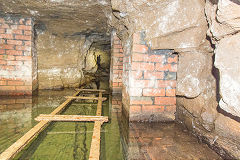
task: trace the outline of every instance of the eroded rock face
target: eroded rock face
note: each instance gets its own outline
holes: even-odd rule
[[[240,87],[240,80],[238,75],[239,73],[239,58],[238,54],[240,50],[239,51],[239,46],[240,34],[238,34],[240,21],[239,16],[240,18],[240,5],[239,1],[221,0],[217,3],[213,4],[209,1],[207,1],[205,9],[206,13],[207,19],[210,25],[209,26],[208,35],[212,37],[212,41],[216,46],[215,52],[216,56],[214,65],[219,69],[220,75],[220,93],[222,98],[219,102],[219,106],[224,110],[236,116],[240,116],[239,102],[239,93],[238,89],[236,89]]]
[[[44,34],[39,34],[36,42],[37,46],[38,60],[38,71],[39,89],[61,88],[66,87],[75,87],[79,85],[80,81],[83,76],[82,70],[83,66],[79,66],[78,60],[80,55],[79,51],[80,43],[78,39],[74,39],[64,38],[57,36],[55,36],[48,32],[42,33]]]
[[[231,0],[220,0],[218,3],[217,18],[218,22],[225,25],[229,26],[237,31],[239,31],[240,29],[240,2],[235,1]]]
[[[109,72],[110,62],[110,48],[106,49],[105,47],[105,49],[99,46],[95,46],[93,45],[86,56],[85,63],[86,64],[84,70],[86,72],[90,73],[94,73],[98,70],[104,69],[103,73],[104,72]]]
[[[114,15],[128,28],[129,36],[134,32],[145,31],[147,40],[152,49],[178,49],[191,48],[198,47],[202,42],[205,38],[205,34],[207,29],[207,23],[204,14],[204,6],[205,4],[203,0],[192,0],[194,1],[183,0],[154,1],[137,0],[133,1],[121,0],[113,0],[111,1],[113,9],[120,12],[114,12]],[[124,28],[113,22],[111,23],[116,26],[120,31]]]
[[[95,40],[103,41],[108,44],[108,41],[95,36],[88,37],[81,35],[74,37],[63,37],[59,35],[54,35],[46,30],[45,32],[39,33],[36,40],[36,45],[38,56],[38,73],[39,89],[51,89],[71,87],[77,87],[84,83],[89,78],[95,78],[92,76],[86,76],[87,74],[96,72],[98,68],[96,63],[97,55],[102,55],[101,63],[103,68],[107,68],[109,65],[109,59],[106,59],[106,56],[109,56],[109,52],[108,52],[103,48],[95,49],[90,47]],[[97,50],[95,55],[93,51]]]
[[[206,1],[205,11],[209,25],[208,35],[213,38],[212,42],[215,43],[215,41],[225,37],[225,36],[233,34],[239,31],[239,19],[240,15],[239,12],[240,6],[238,3],[228,0],[222,0],[215,4],[211,3],[210,1]]]
[[[231,140],[239,142],[240,140],[240,129],[239,122],[236,121],[221,114],[220,114],[216,120],[215,123],[215,132],[219,135],[223,136],[224,137],[230,138]],[[240,157],[240,153],[238,151],[238,153]]]
[[[45,23],[48,30],[51,32],[56,34],[71,35],[77,34],[79,32],[91,33],[90,32],[104,33],[108,30],[107,21],[107,17],[110,12],[111,14],[110,0],[101,0],[95,1],[83,0],[79,1],[73,0],[36,0],[38,1],[32,0],[12,0],[10,1],[0,0],[0,11],[7,13],[18,14],[25,16],[34,17],[38,23],[38,21]]]
[[[240,69],[239,63],[240,55],[239,56],[240,50],[239,44],[240,40],[240,34],[237,34],[232,36],[226,37],[222,39],[217,43],[215,53],[216,53],[215,66],[219,69],[220,73],[220,92],[222,96],[222,99],[221,99],[219,104],[222,109],[236,116],[240,116],[240,89],[239,91],[240,85],[240,75],[239,77]]]
[[[211,76],[212,62],[212,56],[210,53],[192,52],[185,52],[179,54],[179,61],[177,79],[177,95],[184,96],[190,98],[194,98],[200,95],[207,88],[212,88],[214,82],[214,78]]]

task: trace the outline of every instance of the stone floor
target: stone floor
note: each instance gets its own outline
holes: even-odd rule
[[[153,123],[149,124],[145,123],[131,123],[129,131],[128,159],[137,160],[197,160],[216,160],[221,159],[215,152],[208,148],[208,146],[199,142],[197,138],[192,135],[180,125],[175,123]]]

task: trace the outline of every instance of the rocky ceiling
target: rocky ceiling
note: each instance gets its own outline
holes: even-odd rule
[[[46,26],[47,29],[53,33],[58,34],[71,35],[85,33],[100,33],[105,34],[108,30],[107,20],[108,20],[107,16],[111,15],[111,5],[110,0],[0,0],[0,12],[4,13],[17,14],[30,17],[34,17],[37,23],[41,23]]]

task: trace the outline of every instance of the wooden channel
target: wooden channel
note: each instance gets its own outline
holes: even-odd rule
[[[104,123],[100,121],[98,121],[94,123],[93,135],[92,138],[90,152],[89,156],[89,160],[99,160],[100,154],[100,141],[101,125]],[[101,116],[102,112],[102,100],[100,100],[102,99],[98,100],[97,110],[96,112],[96,116]],[[99,92],[99,98],[102,98],[102,92]]]
[[[87,122],[91,121],[95,121],[108,122],[108,117],[106,116],[93,116],[77,115],[54,115],[40,114],[39,116],[34,119],[37,121],[83,121]]]
[[[2,153],[0,155],[0,160],[8,160],[12,158],[20,151],[37,135],[45,128],[48,126],[49,121],[41,121],[35,126],[31,129],[24,135],[14,143],[7,149]],[[54,111],[50,113],[50,115],[54,115],[62,111],[72,100],[70,97],[69,99],[68,99],[54,110]],[[77,96],[80,92],[80,90],[79,90],[72,96]]]

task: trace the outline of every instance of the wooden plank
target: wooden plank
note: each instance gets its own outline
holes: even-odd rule
[[[98,122],[100,121],[94,123],[94,128],[92,138],[90,151],[89,160],[99,160],[100,154],[100,140],[101,128],[102,122]]]
[[[14,143],[7,149],[2,153],[0,155],[0,160],[8,160],[12,158],[20,151],[38,134],[45,128],[48,126],[49,122],[50,121],[41,121],[24,135]],[[70,99],[68,99],[54,110],[54,111],[49,114],[54,115],[62,111],[72,100],[72,99],[68,98]],[[73,96],[77,96],[80,92],[81,91],[77,91]]]
[[[102,99],[100,100],[104,101],[108,99],[105,97],[100,98],[98,97],[89,97],[75,96],[65,96],[65,98],[77,99],[90,100],[99,100]]]
[[[106,90],[92,89],[78,89],[78,88],[74,90],[79,91],[84,91],[97,92],[106,92]]]
[[[77,132],[73,131],[68,131],[70,132],[47,132],[48,135],[61,134],[82,134],[89,133],[93,133],[93,131],[81,131]],[[105,130],[101,130],[101,133],[106,133],[109,132]]]
[[[89,160],[99,160],[100,154],[100,134],[102,122],[98,122],[100,121],[94,123],[93,135],[92,138],[90,151]],[[100,100],[99,99],[97,107],[96,116],[101,116],[102,112],[102,101]],[[99,98],[102,98],[102,94],[103,93],[99,92]]]
[[[108,117],[106,116],[94,116],[78,115],[54,115],[40,114],[39,116],[34,119],[37,121],[89,121],[87,122],[92,121],[97,121],[108,122]]]

